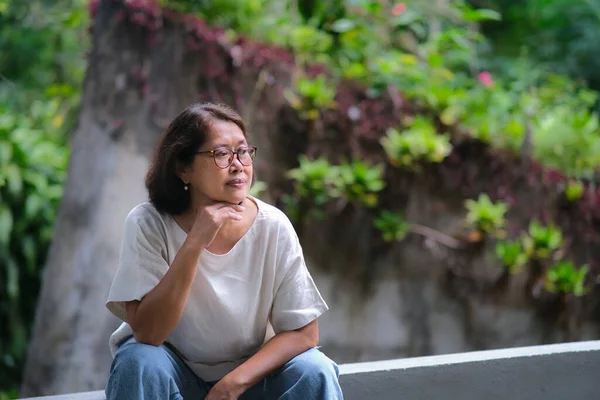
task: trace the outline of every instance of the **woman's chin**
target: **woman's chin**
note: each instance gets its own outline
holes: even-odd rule
[[[238,204],[244,200],[247,196],[249,191],[245,190],[239,190],[241,191],[237,191],[237,193],[232,193],[227,195],[223,197],[223,201],[234,204]]]

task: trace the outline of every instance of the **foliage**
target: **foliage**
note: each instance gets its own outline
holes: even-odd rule
[[[549,74],[526,53],[512,51],[510,61],[491,63],[495,58],[489,54],[490,43],[477,28],[477,23],[486,27],[503,26],[502,17],[497,11],[473,7],[466,0],[452,0],[439,4],[424,0],[391,4],[367,0],[321,2],[312,0],[305,2],[262,0],[244,0],[236,3],[230,0],[206,1],[177,0],[169,3],[190,11],[198,12],[212,22],[291,49],[300,63],[324,63],[335,76],[333,80],[299,81],[297,87],[305,93],[293,101],[305,118],[317,118],[319,107],[328,107],[333,96],[331,83],[343,78],[358,79],[368,86],[370,95],[376,96],[393,85],[416,104],[434,110],[446,125],[457,125],[481,140],[513,150],[530,147],[528,153],[544,165],[562,170],[572,177],[591,177],[600,161],[600,131],[595,113],[589,111],[596,100],[591,92],[558,75]],[[597,25],[597,10],[589,4],[573,6],[566,0],[554,0],[547,9],[543,0],[527,0],[523,11],[503,0],[489,2],[499,10],[506,11],[509,26],[519,26],[519,34],[530,37],[522,23],[536,25],[535,44],[551,47],[549,54],[560,55],[558,63],[564,64],[565,59],[558,50],[564,41],[539,40],[543,32],[552,32],[554,22],[560,27],[555,32],[576,31],[569,38],[568,49],[576,49],[574,39],[588,34],[563,16],[580,18],[592,27]],[[542,7],[544,3],[544,24],[538,26],[533,17]],[[577,54],[591,56],[594,52],[579,49]],[[585,37],[587,45],[596,43],[589,34]],[[518,37],[507,35],[513,43],[519,43]],[[555,68],[555,72],[563,73],[565,69]],[[531,138],[526,140],[529,131]]]
[[[11,389],[11,390],[4,392],[5,391],[0,391],[0,400],[4,400],[17,399],[18,397],[18,391],[15,389]]]
[[[589,271],[589,267],[585,265],[577,269],[571,261],[562,260],[547,270],[545,285],[547,290],[551,292],[556,292],[564,294],[572,294],[576,296],[582,296],[586,293],[585,282],[586,275]]]
[[[15,397],[19,386],[41,281],[41,275],[53,229],[54,220],[62,193],[68,155],[67,137],[64,133],[73,129],[79,100],[79,92],[84,72],[85,60],[83,56],[87,45],[87,0],[57,0],[49,7],[48,2],[32,0],[28,2],[0,1],[0,321],[0,397]]]
[[[289,171],[288,176],[294,180],[294,191],[302,198],[311,199],[317,207],[325,204],[333,196],[337,172],[335,168],[325,159],[321,158],[314,160],[309,160],[305,155],[299,156],[299,166]]]
[[[593,170],[600,164],[600,126],[598,114],[589,111],[597,100],[597,94],[587,89],[575,86],[570,82],[557,76],[549,77],[544,87],[534,90],[531,103],[538,101],[531,107],[533,128],[533,154],[536,159],[543,160],[544,164],[551,168],[560,169],[570,176],[591,178]]]
[[[485,234],[494,234],[505,225],[505,215],[508,209],[508,207],[506,203],[500,201],[496,203],[492,202],[488,195],[483,193],[478,196],[477,200],[469,199],[465,201],[465,206],[468,211],[466,221],[477,230]]]
[[[569,181],[566,185],[564,193],[566,198],[569,202],[574,202],[582,198],[584,191],[584,184],[580,181]]]
[[[518,149],[522,143],[525,132],[525,120],[520,114],[519,100],[517,95],[508,89],[502,88],[500,82],[495,82],[493,88],[482,85],[474,85],[470,88],[462,88],[456,91],[448,98],[447,107],[441,113],[441,120],[448,125],[453,125],[459,122],[474,137],[497,146],[510,148],[514,150]]]
[[[396,129],[390,128],[387,132],[386,136],[381,139],[381,143],[388,157],[389,162],[395,166],[417,168],[417,164],[421,162],[441,162],[451,152],[451,146],[449,136],[437,134],[431,120],[418,115],[413,122],[410,128],[400,132]]]
[[[334,99],[336,94],[334,85],[322,75],[314,79],[309,79],[305,77],[300,77],[296,79],[296,93],[291,90],[287,90],[285,94],[288,100],[294,109],[298,110],[302,118],[313,120],[318,118],[322,110],[335,107],[336,104]]]
[[[14,369],[12,379],[3,378],[1,382],[10,382],[18,376],[18,371],[23,364],[41,278],[40,273],[53,232],[53,225],[62,191],[68,154],[61,128],[62,118],[58,112],[60,101],[34,101],[28,114],[18,114],[0,102],[0,263],[0,282],[4,282],[0,290],[0,318],[4,321],[0,333],[3,339],[0,346],[2,371]]]
[[[600,81],[597,72],[600,67],[600,54],[595,50],[600,39],[600,4],[595,0],[572,1],[568,0],[527,0],[516,2],[509,0],[490,0],[488,4],[504,16],[501,22],[492,21],[482,25],[483,34],[490,38],[490,47],[493,52],[486,60],[492,66],[506,70],[511,61],[525,52],[533,63],[541,65],[554,72],[571,76],[577,80],[581,79],[589,83],[594,90],[600,90]]]
[[[552,225],[544,226],[534,220],[530,222],[528,234],[523,237],[523,245],[527,253],[531,257],[540,258],[540,259],[549,257],[553,251],[557,250],[563,245],[563,236],[561,230]]]
[[[88,41],[85,28],[88,20],[86,0],[56,0],[53,7],[48,7],[45,1],[36,0],[27,2],[0,2],[0,83],[5,89],[20,93],[3,98],[3,103],[9,102],[16,106],[28,104],[32,98],[55,97],[62,99],[61,112],[68,119],[66,123],[72,123],[72,115],[64,111],[77,107],[79,100],[79,88],[83,79],[85,63],[83,52]]]
[[[529,259],[527,254],[524,250],[521,242],[514,240],[516,241],[502,241],[497,243],[495,250],[498,257],[502,260],[503,264],[511,274],[515,274],[521,271],[523,267],[528,263]]]
[[[372,167],[359,160],[355,160],[350,163],[343,163],[339,165],[332,165],[324,158],[310,160],[302,154],[299,158],[299,166],[289,171],[288,175],[294,182],[294,191],[301,198],[310,199],[314,206],[319,207],[327,203],[332,198],[343,198],[351,202],[357,202],[368,207],[373,207],[377,202],[377,192],[383,189],[385,185],[382,177],[383,167],[379,166]]]
[[[384,241],[389,242],[403,240],[410,229],[410,224],[405,219],[403,213],[399,212],[394,212],[386,210],[382,210],[378,216],[374,219],[373,224],[382,234]]]
[[[260,19],[265,6],[270,2],[267,0],[157,0],[161,5],[184,13],[194,13],[213,23],[225,26],[231,29],[245,31],[250,30],[252,21]]]
[[[338,197],[342,197],[351,202],[357,202],[367,207],[374,207],[378,202],[377,192],[381,191],[385,186],[385,182],[383,179],[383,166],[381,165],[372,167],[360,160],[356,160],[351,163],[340,164],[337,168],[337,176],[335,182],[336,187],[334,193]]]

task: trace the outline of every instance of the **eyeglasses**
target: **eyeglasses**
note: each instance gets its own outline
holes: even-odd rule
[[[253,162],[256,156],[257,146],[248,146],[250,147],[243,146],[236,151],[226,148],[219,148],[207,151],[195,152],[198,154],[210,154],[213,158],[216,165],[221,169],[228,168],[233,162],[235,156],[237,155],[238,159],[243,166],[250,166]]]

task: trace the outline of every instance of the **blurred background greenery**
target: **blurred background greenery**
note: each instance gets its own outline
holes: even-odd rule
[[[342,79],[357,79],[369,88],[369,96],[378,96],[392,85],[421,108],[433,113],[442,123],[494,145],[528,154],[545,166],[561,171],[575,181],[596,181],[600,155],[600,132],[597,112],[600,86],[600,0],[472,0],[419,0],[400,2],[356,0],[160,0],[161,5],[201,16],[212,24],[224,26],[231,36],[242,35],[290,49],[298,60],[323,63],[331,73],[324,77],[300,77],[288,100],[307,118],[316,118],[322,110],[335,106],[335,85]],[[75,126],[89,48],[90,3],[86,0],[0,0],[0,322],[0,399],[17,396],[44,265],[67,168],[71,134]],[[418,118],[404,135],[391,131],[382,145],[397,164],[410,164],[413,157],[438,162],[449,153],[448,140],[434,133],[433,120]],[[382,215],[377,224],[388,229],[389,238],[402,236],[392,214]],[[320,172],[316,164],[308,171],[308,160],[300,161],[304,167],[294,173],[297,181]],[[365,179],[378,188],[383,186],[377,173],[364,172]],[[507,245],[498,249],[499,255],[509,258],[514,252],[514,266],[519,255]],[[360,193],[353,194],[367,205],[372,199]],[[365,168],[354,164],[355,175]]]

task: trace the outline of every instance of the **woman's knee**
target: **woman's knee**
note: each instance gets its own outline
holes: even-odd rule
[[[267,381],[267,392],[272,398],[299,399],[311,398],[312,399],[324,400],[343,399],[343,395],[338,381],[339,373],[338,365],[330,359],[316,348],[313,348],[298,355],[285,364],[271,379]]]
[[[165,348],[153,346],[132,341],[124,344],[116,352],[111,371],[111,375],[116,374],[138,375],[145,376],[165,373],[168,369],[165,364],[170,364],[169,356]]]
[[[312,348],[303,353],[300,354],[292,360],[293,367],[301,376],[310,378],[312,380],[324,380],[326,381],[333,380],[337,381],[339,377],[339,369],[337,364],[316,348]]]

